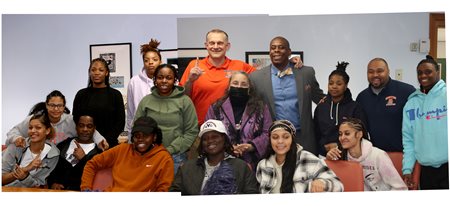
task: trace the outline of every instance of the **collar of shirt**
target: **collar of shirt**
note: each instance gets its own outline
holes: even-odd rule
[[[231,60],[227,57],[225,55],[225,59],[223,64],[218,67],[216,67],[209,62],[209,54],[208,56],[204,58],[205,62],[206,67],[207,65],[208,70],[210,70],[214,68],[217,69],[224,69],[224,70],[228,68],[230,64]]]
[[[279,72],[280,70],[277,68],[272,64],[271,65],[271,74],[275,76],[279,75],[278,74],[278,70]],[[291,62],[289,62],[281,71],[284,71],[285,70],[289,67],[293,68],[293,66]]]

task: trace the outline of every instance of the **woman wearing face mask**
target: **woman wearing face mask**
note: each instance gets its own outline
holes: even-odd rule
[[[229,87],[225,92],[225,95],[212,105],[209,108],[205,119],[214,119],[222,121],[231,139],[234,155],[241,158],[252,166],[254,172],[256,168],[256,165],[265,153],[269,142],[268,134],[268,130],[273,120],[270,114],[268,107],[256,92],[252,83],[249,78],[248,74],[244,72],[234,72],[230,78]]]

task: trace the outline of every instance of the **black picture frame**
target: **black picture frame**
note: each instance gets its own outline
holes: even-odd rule
[[[246,63],[252,66],[258,70],[267,66],[271,64],[270,56],[268,51],[248,51],[250,52],[245,52],[245,59]],[[292,51],[291,54],[290,58],[294,56],[300,56],[301,59],[304,64],[304,52],[302,51]]]
[[[103,58],[108,62],[108,66],[110,71],[110,86],[120,91],[125,98],[127,91],[127,87],[130,80],[132,76],[132,43],[126,42],[128,43],[121,43],[99,44],[94,44],[90,45],[90,61],[97,58]]]

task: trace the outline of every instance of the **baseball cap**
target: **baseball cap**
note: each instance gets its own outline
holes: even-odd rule
[[[147,135],[151,134],[155,132],[158,126],[157,127],[157,122],[152,118],[151,117],[143,116],[144,117],[139,117],[139,118],[135,120],[131,133],[133,134],[136,132],[142,132]]]
[[[202,137],[204,133],[211,131],[215,131],[224,134],[228,136],[227,132],[224,125],[221,121],[212,119],[206,121],[201,125],[200,130],[199,137]]]

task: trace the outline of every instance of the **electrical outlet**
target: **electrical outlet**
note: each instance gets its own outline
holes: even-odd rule
[[[419,47],[419,44],[415,42],[411,43],[410,44],[410,51],[413,52],[417,52]]]
[[[402,80],[402,78],[403,70],[401,69],[396,69],[395,72],[395,79],[398,80]]]

